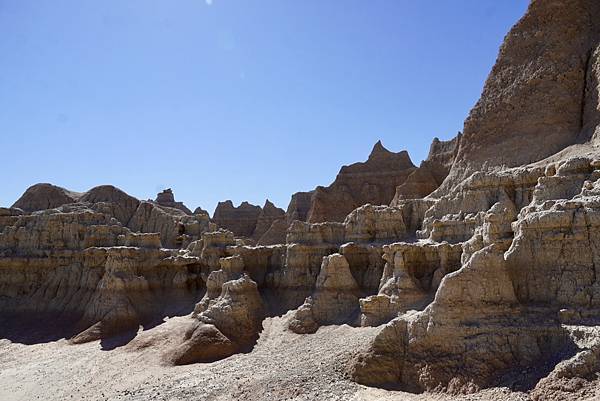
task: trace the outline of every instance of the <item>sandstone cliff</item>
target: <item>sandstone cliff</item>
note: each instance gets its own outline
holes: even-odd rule
[[[466,120],[456,163],[451,172],[452,179],[447,181],[448,185],[465,178],[473,172],[484,167],[506,166],[511,167],[529,163],[545,158],[577,142],[584,127],[586,136],[595,131],[587,121],[598,114],[594,110],[594,87],[585,83],[594,79],[592,58],[597,45],[599,28],[597,21],[600,4],[590,0],[536,0],[531,2],[527,13],[509,32],[500,50],[497,61],[485,84],[482,95]]]

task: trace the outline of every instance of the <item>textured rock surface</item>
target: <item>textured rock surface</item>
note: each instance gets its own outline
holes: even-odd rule
[[[256,241],[261,240],[264,235],[270,228],[275,221],[283,219],[285,217],[285,213],[283,209],[278,208],[271,202],[267,199],[259,215],[258,214],[256,225],[254,230],[252,236]]]
[[[311,207],[311,203],[314,191],[308,192],[300,192],[293,194],[290,202],[287,209],[286,214],[288,220],[291,221],[295,220],[306,221]]]
[[[166,207],[178,209],[189,215],[192,214],[191,210],[186,207],[182,202],[176,202],[172,189],[168,188],[157,194],[155,201],[158,205]],[[203,209],[197,209],[197,212],[199,212]],[[195,215],[199,213],[194,212]]]
[[[266,231],[256,229],[262,236],[254,235],[260,245],[265,245],[285,243],[288,230],[295,220],[313,223],[324,222],[342,222],[353,212],[353,218],[364,218],[362,214],[376,209],[379,216],[377,224],[390,225],[390,233],[379,227],[368,233],[364,232],[355,234],[374,241],[386,240],[390,238],[398,239],[394,232],[402,227],[392,228],[394,222],[388,223],[382,222],[385,218],[382,206],[390,204],[397,205],[405,200],[420,199],[437,189],[447,175],[456,155],[461,134],[449,141],[439,141],[436,137],[432,144],[428,158],[417,169],[412,163],[406,151],[395,153],[388,151],[379,141],[374,147],[367,161],[342,167],[335,181],[328,187],[317,187],[314,191],[294,193],[285,214],[275,219]],[[354,210],[366,204],[375,205],[369,209],[362,208],[358,213]],[[417,230],[411,226],[412,234]]]
[[[432,143],[427,159],[422,162],[419,167],[409,175],[405,182],[397,187],[392,203],[397,203],[403,199],[418,199],[427,196],[439,187],[447,176],[457,155],[462,135],[458,134],[455,138],[449,141],[441,141],[436,137]]]
[[[181,210],[168,190],[154,201],[142,202],[111,186],[99,186],[80,195],[45,183],[33,186],[10,208],[0,208],[0,335],[11,342],[38,345],[64,337],[81,346],[98,339],[104,350],[132,341],[131,351],[159,354],[163,363],[178,365],[235,358],[235,362],[264,358],[241,373],[242,378],[225,393],[233,399],[256,399],[258,393],[282,398],[302,397],[286,392],[300,374],[296,366],[312,366],[311,377],[349,377],[358,383],[411,391],[410,399],[423,392],[469,393],[500,385],[504,389],[465,399],[515,399],[554,400],[591,398],[600,392],[600,153],[598,146],[600,50],[600,3],[590,0],[533,0],[524,18],[508,34],[480,99],[465,123],[464,135],[447,142],[434,140],[428,159],[416,168],[405,153],[391,153],[377,143],[367,162],[344,167],[331,187],[295,194],[286,213],[267,202],[263,208],[245,203],[236,209],[230,201],[219,204],[212,223],[206,213]],[[333,395],[311,392],[307,399],[357,399],[355,393],[341,391]],[[246,389],[247,379],[262,368],[264,379],[256,388]],[[286,362],[264,374],[264,362],[271,358]],[[282,377],[274,391],[267,381]],[[278,376],[289,368],[294,374]]]
[[[335,180],[329,187],[317,187],[311,199],[311,207],[307,216],[307,221],[312,222],[337,221],[343,221],[348,214],[357,207],[368,203],[379,205],[387,205],[393,199],[396,187],[404,182],[411,173],[416,169],[406,151],[395,153],[391,152],[384,148],[381,142],[376,142],[367,161],[342,167]]]
[[[55,208],[66,204],[75,202],[81,195],[51,184],[41,183],[29,187],[23,195],[14,203],[12,207],[21,209],[26,212],[30,212]]]
[[[487,164],[495,166],[517,166],[545,158],[576,142],[589,116],[584,110],[592,110],[597,100],[593,95],[594,88],[586,87],[586,78],[593,80],[590,68],[590,56],[598,43],[598,17],[600,13],[600,4],[592,0],[533,0],[526,14],[513,28],[505,39],[494,67],[486,82],[482,95],[465,122],[464,132],[457,158],[458,163],[453,166],[448,184],[454,183]],[[595,132],[591,126],[586,126],[586,132]],[[587,101],[586,92],[593,98]]]
[[[237,235],[243,237],[251,238],[256,227],[258,218],[261,213],[261,209],[260,206],[253,205],[247,202],[242,202],[237,208],[233,205],[232,201],[228,200],[224,202],[219,202],[213,215],[213,221],[220,227],[231,231]]]
[[[339,254],[334,254],[323,258],[321,268],[316,283],[314,293],[296,310],[289,323],[289,328],[296,333],[314,333],[320,325],[333,324],[340,324],[350,321],[358,309],[358,298],[360,294],[360,289],[350,270],[348,262],[344,256]]]
[[[217,226],[231,231],[238,236],[247,238],[257,242],[267,233],[274,222],[285,218],[285,212],[267,199],[263,207],[252,205],[247,202],[243,202],[236,208],[231,201],[219,202],[213,216],[213,221]],[[272,243],[281,243],[285,242],[285,236],[280,232],[267,234],[263,242]],[[272,237],[272,240],[267,239]]]

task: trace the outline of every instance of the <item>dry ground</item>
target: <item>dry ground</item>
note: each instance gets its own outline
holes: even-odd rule
[[[173,367],[161,366],[160,351],[171,341],[166,334],[186,323],[186,317],[178,317],[141,334],[127,345],[108,351],[102,350],[99,342],[71,346],[66,340],[30,345],[15,343],[0,338],[0,401],[59,400],[249,400],[375,400],[388,401],[411,400],[428,401],[439,400],[528,400],[527,394],[512,393],[506,389],[491,389],[474,395],[454,397],[442,394],[414,394],[370,388],[348,381],[343,374],[348,358],[367,343],[377,328],[353,328],[346,326],[323,327],[314,335],[298,335],[283,330],[284,317],[268,319],[264,321],[264,330],[257,345],[251,353],[237,355],[215,363]]]

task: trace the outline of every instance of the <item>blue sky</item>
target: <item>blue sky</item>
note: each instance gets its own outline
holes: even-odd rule
[[[402,0],[67,0],[0,0],[0,143],[3,178],[0,187],[0,205],[11,205],[30,184],[47,181],[79,192],[108,182],[139,198],[152,198],[163,188],[172,187],[177,198],[192,208],[199,206],[212,211],[219,200],[232,199],[236,205],[245,200],[262,205],[266,197],[285,209],[292,193],[331,183],[341,165],[364,160],[378,138],[390,151],[408,150],[415,164],[425,157],[433,137],[449,139],[462,129],[463,122],[478,97],[505,34],[526,10],[528,0],[448,0],[426,1]]]

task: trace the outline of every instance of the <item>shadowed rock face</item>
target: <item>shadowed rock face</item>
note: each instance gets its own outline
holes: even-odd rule
[[[308,192],[298,192],[292,195],[292,197],[287,209],[286,214],[288,220],[291,221],[295,220],[306,221],[311,208],[311,204],[314,191],[310,191]]]
[[[186,207],[182,202],[176,202],[173,192],[170,188],[168,188],[157,194],[155,201],[158,205],[166,207],[175,208],[180,210],[189,215],[192,214],[191,210]],[[197,212],[193,214],[198,214]],[[201,208],[198,212],[200,212]]]
[[[278,208],[272,203],[267,199],[258,217],[255,229],[252,236],[255,240],[260,240],[262,236],[266,233],[274,222],[285,217],[285,213],[282,209]]]
[[[307,215],[307,221],[312,223],[328,221],[343,221],[348,214],[357,207],[367,203],[378,205],[384,205],[389,204],[393,197],[397,186],[403,183],[416,168],[411,161],[407,152],[393,153],[384,148],[381,142],[377,142],[373,148],[367,162],[361,162],[342,167],[335,180],[329,187],[317,187],[311,199],[311,207]]]
[[[250,238],[254,232],[261,210],[260,206],[253,205],[247,202],[243,202],[237,207],[234,206],[232,201],[228,200],[224,202],[219,202],[213,215],[213,220],[218,226],[229,230],[235,233],[236,235]]]
[[[75,202],[81,195],[53,185],[45,183],[40,183],[29,187],[23,195],[14,203],[12,207],[21,209],[26,212],[30,212],[55,208],[66,204]]]
[[[231,231],[235,234],[241,237],[250,238],[257,242],[269,229],[274,221],[281,219],[285,216],[285,212],[267,199],[263,207],[252,205],[247,202],[242,202],[239,207],[234,207],[233,203],[229,200],[224,202],[219,202],[213,216],[213,220],[217,226]]]
[[[419,167],[409,175],[405,182],[398,186],[391,204],[395,204],[404,199],[417,199],[425,197],[437,189],[442,183],[447,176],[453,164],[457,154],[462,135],[458,134],[454,139],[447,141],[441,141],[437,138],[433,139],[427,159],[423,161]]]

